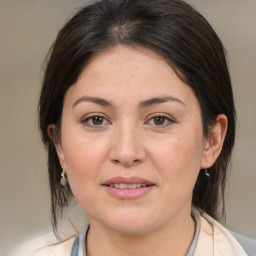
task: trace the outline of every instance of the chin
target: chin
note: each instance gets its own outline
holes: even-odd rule
[[[106,220],[101,220],[101,223],[107,226],[113,230],[126,234],[142,234],[146,232],[151,230],[154,225],[154,220],[149,212],[142,212],[138,210],[128,210],[122,211],[122,210],[115,213],[114,212],[110,213],[111,215],[106,218],[104,219]]]

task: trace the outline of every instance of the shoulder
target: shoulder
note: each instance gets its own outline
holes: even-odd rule
[[[34,239],[24,244],[18,249],[16,250],[15,255],[20,256],[46,256],[44,255],[51,256],[70,256],[70,255],[75,238],[75,235],[60,241],[55,237],[53,233],[49,233]]]
[[[249,256],[256,256],[256,240],[254,240],[250,238],[244,236],[236,233],[234,232],[230,232],[233,236],[239,243],[243,248],[248,255]]]
[[[59,234],[61,239],[58,239],[55,235],[53,231],[49,231],[37,237],[38,238],[31,239],[27,242],[23,243],[23,245],[16,249],[14,255],[17,256],[70,256],[71,252],[75,239],[80,232],[88,222],[87,216],[85,212],[81,208],[79,204],[68,210],[68,216],[62,221],[58,227]]]
[[[248,238],[242,235],[232,232],[215,220],[208,215],[204,213],[202,217],[202,221],[203,219],[205,220],[212,225],[215,247],[220,249],[219,250],[221,251],[226,250],[226,252],[232,251],[237,252],[239,253],[231,255],[239,255],[256,256],[256,241],[250,238]]]

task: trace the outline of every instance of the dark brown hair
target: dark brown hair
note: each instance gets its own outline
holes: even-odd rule
[[[74,84],[83,69],[92,58],[99,52],[118,45],[139,46],[149,48],[162,56],[181,79],[192,88],[200,104],[201,110],[204,135],[207,139],[209,130],[216,120],[217,115],[224,114],[228,117],[228,128],[222,151],[216,162],[209,170],[211,175],[209,179],[201,171],[199,175],[193,193],[193,205],[217,219],[219,206],[224,214],[224,193],[227,169],[235,137],[235,110],[231,83],[224,48],[219,38],[206,20],[194,9],[188,4],[180,0],[102,0],[79,10],[60,31],[49,53],[39,104],[39,124],[43,141],[48,151],[48,168],[51,193],[53,227],[56,231],[58,217],[64,207],[68,205],[72,195],[70,187],[62,188],[59,181],[61,169],[53,142],[46,131],[49,124],[56,124],[61,137],[61,119],[64,96],[68,88]]]

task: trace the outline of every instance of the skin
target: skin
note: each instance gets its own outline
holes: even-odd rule
[[[198,175],[201,169],[209,168],[216,160],[221,150],[227,127],[227,118],[223,115],[219,115],[216,119],[216,125],[211,129],[209,138],[205,139],[203,135],[200,106],[191,88],[182,82],[166,62],[155,53],[147,49],[118,46],[99,55],[85,67],[76,83],[70,87],[65,96],[62,116],[61,131],[61,141],[55,144],[61,165],[66,172],[74,196],[87,213],[89,217],[90,225],[87,241],[87,255],[185,255],[194,236],[195,226],[191,213],[192,192]],[[106,180],[116,176],[128,177],[135,176],[149,180],[155,185],[150,192],[134,200],[120,200],[110,195],[102,185]],[[154,98],[165,98],[164,102],[145,105],[145,101]],[[49,135],[54,138],[55,125],[49,125]],[[95,97],[103,99],[109,103],[99,101],[93,102],[87,97]]]

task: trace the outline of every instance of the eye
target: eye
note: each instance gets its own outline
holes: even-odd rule
[[[166,127],[175,122],[169,117],[162,115],[159,115],[151,117],[147,123],[147,124],[161,127]]]
[[[154,124],[157,125],[164,125],[166,121],[166,118],[161,116],[157,117],[154,117],[153,120]]]
[[[108,125],[111,123],[104,117],[99,115],[92,115],[94,116],[90,116],[83,119],[82,122],[84,124],[87,126],[92,127]]]

